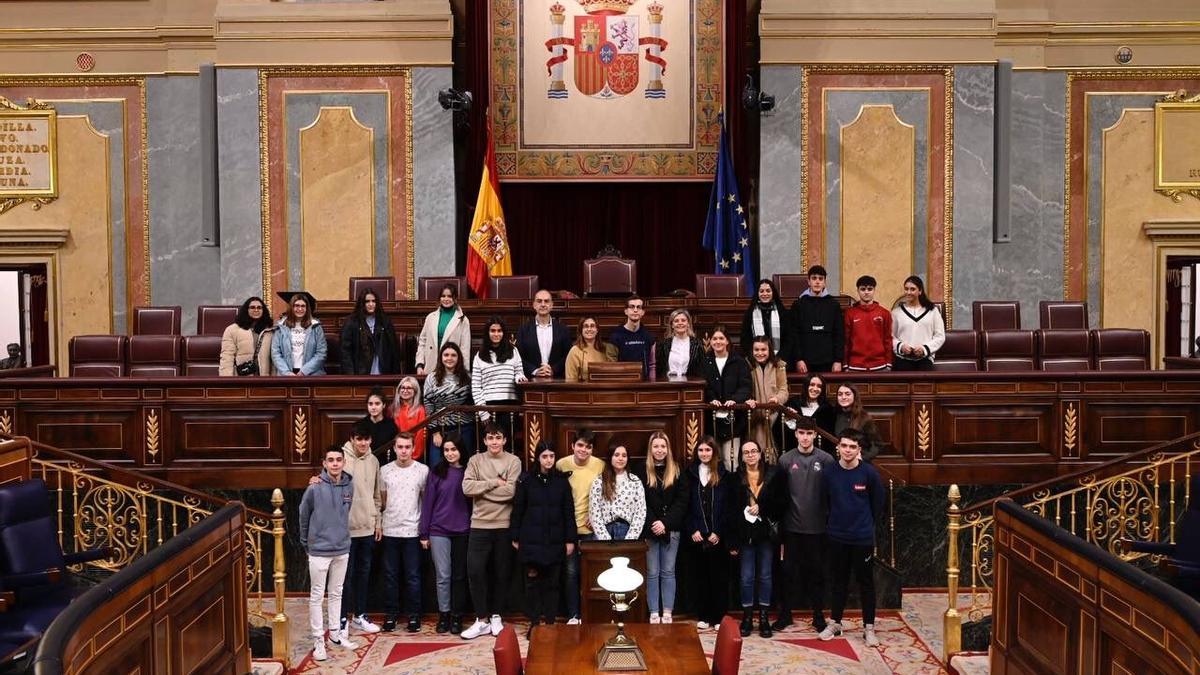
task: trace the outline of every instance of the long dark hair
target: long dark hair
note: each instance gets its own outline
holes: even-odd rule
[[[243,303],[239,309],[234,322],[241,328],[251,330],[256,333],[266,330],[272,326],[271,314],[268,306],[259,296],[252,296]],[[256,301],[263,307],[262,314],[257,321],[253,320],[249,314],[249,307],[251,303]]]
[[[492,316],[485,325],[482,348],[479,353],[480,358],[487,363],[497,363],[507,361],[513,357],[513,348],[506,325],[500,317]],[[490,336],[491,328],[494,324],[500,326],[503,333],[499,345],[492,345]]]
[[[927,310],[934,309],[935,305],[927,296],[925,286],[921,278],[915,274],[906,278],[903,283],[906,284],[911,283],[918,288],[919,292],[918,300],[920,305]],[[904,299],[902,295],[897,304],[902,303]]]
[[[368,314],[365,309],[365,303],[368,295],[374,296],[376,302],[376,306],[374,314],[378,327],[387,320],[382,301],[378,293],[372,288],[367,288],[361,292],[356,300],[355,307],[352,314],[352,319],[364,323]]]
[[[706,464],[709,468],[710,472],[710,486],[716,488],[720,481],[720,473],[722,469],[719,454],[719,450],[720,446],[712,435],[704,435],[697,443],[695,452],[693,462],[697,467],[702,464]],[[699,446],[704,445],[712,449],[712,456],[709,462],[703,462],[699,457]]]
[[[610,441],[608,449],[608,459],[605,463],[601,476],[602,490],[602,495],[605,500],[610,502],[614,500],[616,496],[616,487],[617,475],[615,470],[612,465],[612,459],[616,449],[624,449],[626,454],[626,474],[629,470],[629,453],[628,446],[624,443],[614,439]]]
[[[556,452],[555,446],[553,441],[545,440],[541,440],[536,444],[534,456],[534,463],[532,468],[532,472],[537,475],[552,476],[559,472],[556,465],[552,465],[549,470],[543,472],[540,462],[540,455],[546,451]]]
[[[456,367],[453,372],[457,379],[460,385],[465,384],[469,382],[469,374],[463,360],[463,355],[459,346],[454,341],[447,341],[442,346],[438,353],[439,355],[437,365],[433,372],[434,382],[439,386],[443,385],[447,372],[445,366],[441,359],[441,353],[450,348],[456,353],[458,358]]]
[[[804,380],[803,392],[801,396],[803,404],[808,404],[810,400],[808,396],[808,390],[814,378],[821,382],[821,396],[814,401],[819,405],[827,402],[826,395],[827,382],[821,374],[817,373],[812,373]]]
[[[866,411],[862,403],[858,387],[850,383],[839,383],[838,388],[844,387],[850,390],[854,396],[854,400],[849,409],[845,411],[849,416],[851,427],[862,430],[871,419],[870,413]],[[839,403],[838,410],[840,413],[842,410]]]
[[[784,308],[778,289],[772,279],[763,278],[758,281],[755,287],[754,295],[752,300],[751,307],[757,306],[760,302],[758,298],[758,289],[765,284],[771,288],[772,292],[772,304],[776,305],[779,311],[782,312]]]
[[[459,466],[465,466],[464,460],[465,452],[460,435],[451,433],[443,435],[443,459],[432,469],[432,473],[441,479],[445,479],[451,465],[444,455],[444,447],[447,442],[452,443],[459,453]]]

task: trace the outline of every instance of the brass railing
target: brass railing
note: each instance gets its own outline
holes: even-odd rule
[[[993,506],[997,499],[1006,498],[1128,562],[1148,555],[1127,550],[1124,541],[1174,541],[1176,525],[1189,500],[1193,465],[1200,460],[1200,434],[1193,434],[1059,478],[1026,487],[993,499],[960,508],[961,497],[957,484],[949,487],[947,567],[948,607],[944,615],[944,658],[961,650],[961,617],[973,621],[982,618],[992,604],[994,539]],[[966,606],[960,606],[959,587],[969,594]]]
[[[64,553],[104,547],[111,549],[109,558],[85,564],[89,568],[104,572],[115,572],[227,504],[226,500],[20,437],[0,437],[6,447],[27,447],[31,476],[43,479],[51,493],[56,512],[57,536]],[[288,663],[288,620],[284,610],[285,555],[283,543],[285,528],[282,491],[275,489],[270,500],[274,509],[271,514],[247,508],[245,578],[251,625],[267,626],[272,630],[273,657]],[[268,546],[273,539],[273,568],[270,591],[264,591],[264,541]],[[264,598],[272,594],[275,612],[266,612]]]

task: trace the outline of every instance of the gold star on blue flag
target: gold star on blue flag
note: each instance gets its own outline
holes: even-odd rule
[[[710,200],[710,206],[704,232],[702,244],[705,249],[713,251],[715,255],[715,273],[743,275],[744,287],[750,296],[755,295],[756,287],[747,223],[744,214],[732,161],[729,139],[723,114],[718,116],[721,127],[717,168]]]

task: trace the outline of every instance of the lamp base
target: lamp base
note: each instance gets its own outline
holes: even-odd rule
[[[635,641],[623,632],[623,623],[618,623],[618,633],[607,640],[597,655],[598,671],[641,671],[648,670],[644,656]]]

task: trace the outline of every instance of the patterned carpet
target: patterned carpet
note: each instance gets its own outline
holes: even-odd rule
[[[933,674],[946,672],[940,664],[941,638],[941,614],[945,606],[945,594],[907,593],[902,611],[880,611],[875,624],[881,645],[871,649],[863,644],[860,614],[848,611],[844,624],[847,633],[841,638],[822,643],[810,626],[796,625],[768,640],[754,635],[743,642],[741,674],[873,673]],[[436,634],[428,621],[420,633],[410,634],[402,631],[364,635],[351,633],[359,648],[349,651],[328,645],[328,661],[313,662],[307,631],[306,599],[290,598],[286,604],[291,627],[293,672],[338,675],[357,673],[411,674],[444,673],[484,674],[494,672],[491,650],[494,640],[488,636],[469,641],[453,636]],[[700,633],[701,644],[710,660],[716,637],[715,629]],[[525,622],[512,622],[518,633],[522,654],[526,653]],[[986,672],[986,659],[982,659],[983,669],[971,668],[975,672]],[[973,659],[978,667],[980,657]]]

